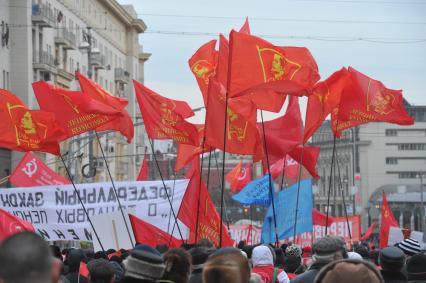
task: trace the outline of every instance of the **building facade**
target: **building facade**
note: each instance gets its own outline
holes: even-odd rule
[[[420,195],[420,177],[426,173],[426,106],[414,106],[405,101],[405,106],[408,113],[415,118],[415,124],[411,126],[402,126],[386,123],[370,123],[345,131],[341,139],[336,139],[336,170],[332,173],[330,210],[335,215],[340,216],[344,215],[343,196],[345,196],[347,210],[350,214],[354,211],[362,216],[363,228],[367,227],[372,221],[378,220],[380,215],[381,194],[382,190],[391,195],[395,194],[402,190]],[[322,211],[326,211],[328,190],[330,186],[330,175],[331,159],[334,140],[331,131],[329,123],[327,120],[312,138],[312,145],[321,146],[321,151],[317,168],[322,178],[316,182],[317,194],[315,198],[316,207]],[[396,209],[397,219],[400,219],[401,211],[412,211],[409,207],[402,209],[401,205],[409,204],[408,202],[393,195],[388,202]],[[410,218],[413,224],[411,228],[419,227],[416,214],[414,213]],[[409,221],[403,220],[400,225],[407,225]],[[418,207],[420,203],[412,206]],[[404,195],[400,193],[400,198]],[[417,213],[421,210],[416,209]]]
[[[2,34],[2,43],[0,49],[0,73],[0,87],[8,89],[19,96],[30,108],[37,109],[38,105],[31,87],[32,82],[42,80],[49,81],[62,87],[78,90],[78,84],[73,76],[77,70],[90,77],[113,95],[127,98],[129,102],[127,109],[135,124],[141,124],[141,117],[136,101],[132,84],[132,79],[143,81],[144,64],[151,54],[144,53],[139,41],[139,34],[143,33],[147,28],[143,20],[139,19],[136,12],[132,6],[118,4],[116,0],[0,0],[0,30]],[[138,167],[145,148],[143,127],[136,125],[134,141],[129,145],[118,133],[101,134],[101,142],[108,159],[112,174],[116,180],[134,179]],[[87,144],[91,140],[85,134],[71,139],[61,145],[62,152],[67,153],[68,164],[76,182],[97,181],[108,181],[108,177],[97,141],[93,141],[93,149],[90,154]],[[11,155],[10,161],[6,162],[10,170],[16,166],[21,154],[1,150],[0,158],[6,158]],[[97,168],[95,177],[79,169],[89,163],[90,157]],[[54,157],[47,155],[45,159],[48,164],[62,173],[64,168]]]

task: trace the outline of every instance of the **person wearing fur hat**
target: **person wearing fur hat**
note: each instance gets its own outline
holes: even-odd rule
[[[255,273],[261,276],[264,283],[286,283],[290,282],[289,278],[284,270],[278,268],[274,268],[274,263],[273,256],[271,250],[268,246],[261,245],[254,248],[252,255],[252,264],[253,266],[252,273]]]
[[[195,247],[189,250],[190,255],[191,253],[192,261],[192,272],[189,281],[189,283],[202,283],[202,273],[203,267],[208,258],[208,256],[212,253],[213,249],[209,249],[205,247]]]
[[[152,283],[162,278],[165,268],[161,254],[155,249],[147,245],[137,245],[130,253],[130,255],[124,260],[125,272],[124,277],[121,283]]]
[[[362,260],[345,259],[343,260],[338,260],[330,263],[323,268],[321,270],[316,277],[314,283],[358,283],[362,282],[365,283],[385,283],[380,273],[376,267],[368,261]]]
[[[406,268],[408,279],[410,283],[426,283],[426,255],[424,254],[417,254],[408,259],[407,263]]]
[[[313,263],[306,272],[297,276],[295,279],[291,280],[291,283],[313,283],[316,277],[319,272],[323,267],[331,262],[342,259],[347,257],[345,246],[345,242],[341,238],[334,236],[327,235],[319,239],[314,243],[313,248],[313,255],[312,257]]]
[[[204,283],[250,283],[250,269],[249,264],[247,259],[238,249],[234,248],[222,248],[210,255],[203,268],[202,274]]]
[[[157,280],[156,282],[161,283],[187,283],[191,272],[191,256],[186,250],[179,248],[173,248],[166,252],[163,257],[165,266],[165,271],[161,280]]]

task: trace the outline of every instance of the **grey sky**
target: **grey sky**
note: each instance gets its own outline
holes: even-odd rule
[[[145,68],[146,85],[164,96],[185,100],[194,108],[202,105],[201,95],[195,81],[187,65],[187,61],[200,45],[216,37],[208,34],[223,33],[227,35],[232,28],[239,28],[247,15],[249,17],[252,33],[278,45],[307,46],[318,63],[322,80],[343,66],[351,66],[368,75],[383,82],[390,88],[403,89],[405,97],[412,104],[426,104],[426,0],[362,0],[358,1],[342,0],[290,0],[286,1],[218,0],[213,1],[175,0],[118,0],[123,4],[133,4],[139,15],[148,26],[148,31],[139,38],[144,50],[152,55]],[[192,35],[182,35],[183,31]]]

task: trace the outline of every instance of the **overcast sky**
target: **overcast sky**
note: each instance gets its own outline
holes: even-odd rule
[[[197,1],[191,0],[118,0],[122,4],[133,4],[139,16],[148,26],[147,32],[139,37],[145,52],[153,54],[145,66],[145,85],[165,96],[185,100],[194,108],[202,105],[201,94],[188,66],[187,61],[200,45],[214,38],[216,34],[223,33],[227,35],[232,28],[239,28],[247,15],[250,21],[252,34],[260,36],[276,45],[303,46],[309,48],[317,62],[323,80],[343,66],[351,66],[368,75],[385,83],[389,88],[403,89],[405,98],[412,104],[426,104],[426,0],[420,0],[322,0],[282,0],[268,1],[234,0]]]

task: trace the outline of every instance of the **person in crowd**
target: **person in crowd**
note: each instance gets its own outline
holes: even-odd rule
[[[328,235],[321,238],[316,241],[313,246],[313,254],[312,258],[313,262],[307,271],[299,275],[290,282],[295,283],[313,283],[316,276],[319,272],[321,268],[330,263],[334,261],[346,258],[347,254],[345,248],[345,242],[342,238]]]
[[[418,241],[414,239],[408,238],[410,239],[405,239],[399,243],[398,242],[397,247],[401,249],[403,251],[407,258],[412,256],[418,253],[421,253],[421,247]]]
[[[68,252],[67,262],[69,271],[66,275],[65,278],[71,283],[87,283],[86,277],[80,276],[79,271],[80,265],[80,261],[87,262],[87,258],[85,254],[82,250],[78,249],[73,249]]]
[[[157,250],[158,251],[162,254],[165,254],[169,249],[168,245],[164,244],[160,244],[155,247]]]
[[[379,266],[379,262],[380,250],[375,249],[371,249],[369,253],[370,261],[376,265],[377,266]]]
[[[363,258],[360,254],[356,252],[351,251],[347,253],[348,255],[348,259],[361,260],[363,260]]]
[[[202,273],[203,267],[208,258],[208,257],[210,253],[208,248],[204,247],[195,247],[189,250],[190,255],[191,253],[192,263],[192,272],[190,278],[189,283],[202,283]]]
[[[187,283],[191,272],[191,255],[185,250],[181,248],[174,248],[166,252],[163,257],[165,266],[165,271],[163,275],[162,280],[157,280],[158,283],[164,282],[165,283]]]
[[[290,282],[289,278],[284,270],[274,267],[274,263],[273,256],[272,252],[269,246],[262,245],[254,248],[252,255],[252,264],[253,266],[252,273],[255,273],[259,275],[264,283],[286,283]]]
[[[27,232],[23,232],[14,235],[4,240],[0,246],[0,282],[5,283],[55,283],[59,282],[60,268],[60,262],[52,256],[50,248],[43,239],[34,233]]]
[[[115,281],[114,269],[113,268],[107,260],[103,259],[95,259],[90,261],[87,265],[89,272],[88,282],[91,283],[114,283]]]
[[[354,249],[354,252],[359,253],[357,254],[361,255],[362,259],[370,261],[369,251],[368,247],[362,244],[358,244]]]
[[[281,248],[274,248],[274,250],[276,257],[274,266],[278,268],[284,269],[285,254]]]
[[[243,256],[239,249],[233,248],[223,248],[216,251],[209,257],[204,266],[202,274],[204,283],[250,283],[250,269],[249,264],[247,258]],[[268,249],[267,247],[264,248]]]
[[[407,262],[406,268],[408,280],[411,283],[426,283],[426,255],[419,253],[421,254],[416,254],[409,258]]]
[[[165,270],[165,266],[161,254],[155,249],[149,246],[145,245],[138,245],[131,251],[129,255],[124,262],[125,268],[125,272],[123,280],[119,283],[152,283],[162,278]]]
[[[210,248],[214,248],[214,247],[213,243],[209,240],[204,238],[205,239],[201,239],[197,244],[197,246],[200,246]]]
[[[303,266],[307,267],[311,265],[312,263],[312,258],[311,260],[312,254],[312,247],[310,246],[305,246],[302,251],[303,261]]]
[[[237,246],[238,249],[242,250],[246,244],[245,241],[241,240],[241,242],[240,240]]]
[[[395,247],[388,247],[381,250],[380,254],[379,261],[381,268],[380,272],[384,279],[385,283],[392,283],[407,282],[407,278],[402,271],[405,263],[405,256],[403,252],[399,248]]]
[[[121,258],[115,256],[110,259],[110,262],[109,262],[114,271],[115,278],[115,282],[120,282],[124,275],[124,265],[123,265],[118,261],[122,262]],[[119,261],[116,259],[117,257],[119,260]]]
[[[359,260],[346,259],[342,260],[338,260],[330,263],[323,268],[321,270],[316,277],[314,282],[317,283],[373,283],[384,283],[383,279],[380,273],[376,267],[369,262],[364,260]]]

